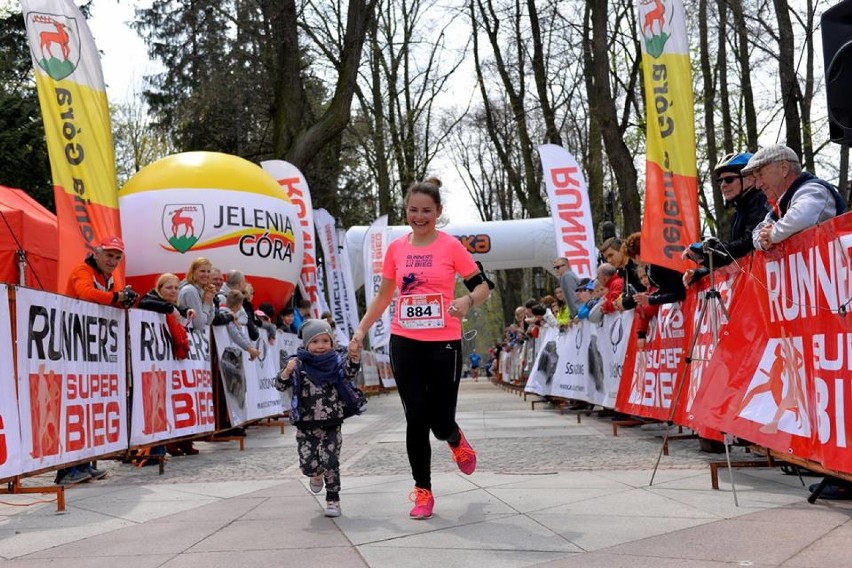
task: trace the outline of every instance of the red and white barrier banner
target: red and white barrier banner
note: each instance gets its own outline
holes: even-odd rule
[[[537,352],[524,391],[542,395],[582,401],[610,408],[614,407],[622,374],[622,365],[628,344],[633,314],[632,310],[627,312],[606,314],[600,323],[593,323],[586,320],[572,325],[562,332],[555,328],[545,328],[537,340]]]
[[[20,422],[14,374],[14,358],[11,328],[11,316],[8,299],[8,288],[6,284],[0,283],[0,478],[6,478],[22,473],[21,455]]]
[[[145,445],[169,439],[215,431],[215,415],[210,354],[209,333],[200,331],[188,333],[190,348],[189,358],[180,360],[175,358],[165,316],[154,312],[133,309],[129,311],[128,322],[129,326],[132,392],[130,446]]]
[[[581,278],[585,277],[592,278],[596,277],[597,253],[588,190],[583,174],[575,158],[560,146],[549,144],[538,147],[542,162],[544,176],[556,237],[556,256],[568,259],[574,272]]]
[[[692,344],[691,360],[687,363],[689,367],[682,393],[682,407],[678,423],[692,429],[702,437],[723,441],[722,433],[710,428],[696,420],[694,412],[695,398],[705,376],[712,380],[706,371],[714,353],[719,338],[726,334],[731,312],[730,307],[737,285],[746,279],[739,277],[743,264],[747,267],[751,257],[747,257],[736,263],[715,271],[712,279],[706,276],[690,291],[696,298],[686,303],[693,307],[691,321],[684,345],[685,350]],[[709,292],[712,285],[715,293]]]
[[[755,253],[749,274],[738,287],[731,303],[732,322],[720,340],[711,362],[703,372],[714,380],[702,381],[693,405],[696,421],[780,452],[815,461],[831,469],[852,473],[852,429],[846,410],[852,408],[852,319],[847,312],[852,298],[852,264],[849,257],[852,244],[852,217],[847,214],[790,238],[766,253]]]
[[[125,311],[44,292],[22,288],[17,290],[16,305],[18,402],[20,415],[23,471],[28,472],[127,449],[126,354]]]
[[[290,163],[282,160],[261,161],[261,167],[271,176],[275,179],[288,196],[291,202],[297,207],[303,242],[304,254],[299,283],[299,288],[303,297],[309,299],[311,303],[311,318],[319,318],[321,314],[321,304],[318,286],[315,237],[312,201],[308,184],[303,174],[297,167]]]
[[[671,416],[671,408],[677,389],[678,380],[683,377],[685,361],[684,357],[685,341],[690,331],[691,323],[686,314],[691,313],[689,303],[694,296],[689,296],[686,304],[679,302],[660,306],[658,314],[651,319],[644,349],[637,349],[636,333],[638,318],[634,318],[634,324],[630,334],[632,339],[629,343],[624,362],[624,370],[615,408],[621,412],[637,416],[659,420],[668,420]]]
[[[282,393],[275,389],[274,384],[276,376],[280,371],[280,346],[276,340],[270,344],[265,330],[261,329],[259,339],[252,344],[261,352],[255,360],[250,360],[249,353],[232,343],[225,326],[213,326],[213,336],[219,358],[220,373],[231,426],[235,427],[250,421],[283,414],[289,408]]]

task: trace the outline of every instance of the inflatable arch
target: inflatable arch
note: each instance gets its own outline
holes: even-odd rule
[[[551,217],[516,220],[462,223],[451,223],[439,229],[459,239],[473,255],[475,259],[481,261],[487,271],[523,268],[544,268],[553,274],[552,263],[557,253],[554,225]],[[363,241],[369,227],[363,226],[353,226],[346,233],[346,242],[353,274],[354,285],[356,289],[364,284],[363,256]],[[388,227],[391,240],[411,231],[408,225]]]

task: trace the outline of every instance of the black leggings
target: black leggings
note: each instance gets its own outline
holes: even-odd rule
[[[457,443],[459,430],[455,420],[455,415],[462,364],[461,355],[461,340],[445,341],[420,341],[392,335],[389,342],[390,360],[399,394],[402,401],[407,422],[406,439],[407,453],[416,487],[431,490],[431,458],[430,429],[437,439]]]

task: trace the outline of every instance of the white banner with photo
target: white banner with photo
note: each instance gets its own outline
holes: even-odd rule
[[[614,408],[633,318],[633,310],[621,313],[617,312],[605,315],[600,323],[595,324],[585,320],[570,326],[561,334],[557,328],[545,328],[543,334],[537,339],[538,351],[524,390],[543,396],[550,396],[587,402],[609,408]]]
[[[377,387],[381,386],[381,382],[378,365],[375,353],[367,350],[363,350],[361,356],[361,366],[365,387]]]
[[[16,305],[18,406],[20,415],[23,471],[28,472],[120,451],[127,449],[126,336],[126,311],[40,291],[22,288],[17,290]]]
[[[248,352],[232,343],[225,326],[213,326],[213,336],[219,358],[219,366],[221,379],[231,426],[236,427],[254,420],[281,415],[289,408],[282,393],[274,388],[275,376],[280,372],[281,348],[277,339],[270,344],[267,334],[262,330],[257,341],[251,343],[259,350],[258,358],[251,360]]]
[[[369,228],[364,239],[363,252],[363,260],[365,280],[365,296],[367,306],[374,299],[381,285],[382,279],[382,270],[386,251],[389,244],[389,233],[387,229],[388,219],[387,215],[383,215],[374,221]],[[370,348],[374,350],[388,345],[390,337],[390,325],[393,309],[393,302],[389,307],[376,321],[369,329]]]
[[[0,284],[0,478],[6,478],[22,473],[21,455],[22,451],[20,432],[20,420],[14,375],[14,364],[10,309],[8,299],[8,288],[6,284]]]
[[[376,352],[375,357],[382,388],[396,388],[395,379],[390,361],[390,355]]]
[[[336,324],[335,332],[339,344],[344,345],[348,344],[349,338],[356,328],[358,323],[356,300],[353,285],[351,270],[347,255],[341,252],[334,218],[324,209],[319,209],[314,212],[316,226],[323,252],[325,272],[330,310]]]
[[[131,366],[131,421],[130,446],[147,445],[165,440],[215,431],[215,414],[212,379],[209,332],[194,331],[187,334],[190,347],[188,359],[175,359],[165,315],[149,311],[132,309],[128,313]]]

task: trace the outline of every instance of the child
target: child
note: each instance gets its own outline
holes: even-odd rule
[[[219,308],[220,312],[232,315],[231,321],[227,323],[227,328],[228,334],[232,342],[239,347],[249,353],[249,359],[253,361],[258,357],[259,352],[250,338],[247,330],[248,316],[243,305],[245,296],[240,290],[230,290],[226,297],[226,305]]]
[[[281,391],[292,388],[290,420],[297,428],[296,436],[301,470],[305,475],[310,477],[309,486],[312,493],[319,493],[325,484],[327,502],[324,514],[328,517],[339,517],[341,513],[339,494],[340,488],[340,472],[339,457],[342,440],[341,425],[345,418],[363,411],[364,401],[363,396],[354,386],[352,382],[360,367],[360,356],[345,356],[334,350],[333,331],[326,320],[308,319],[303,322],[299,333],[304,343],[290,359],[276,381],[276,388]]]

